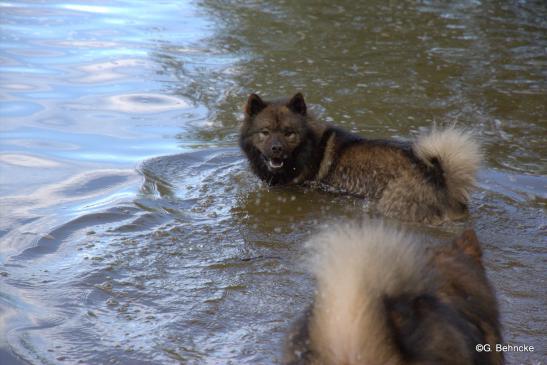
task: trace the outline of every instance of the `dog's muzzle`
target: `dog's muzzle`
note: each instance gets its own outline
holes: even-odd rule
[[[284,159],[275,157],[269,158],[265,156],[263,156],[263,157],[268,168],[271,172],[274,172],[280,170],[284,165],[285,164]]]

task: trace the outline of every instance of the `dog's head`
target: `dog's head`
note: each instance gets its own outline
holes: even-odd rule
[[[257,94],[250,95],[244,109],[245,117],[241,131],[242,138],[245,144],[252,146],[260,152],[260,159],[256,163],[261,163],[270,173],[275,174],[285,173],[291,166],[291,159],[295,151],[305,138],[307,131],[307,108],[302,94],[298,93],[290,99],[270,102],[263,101]]]

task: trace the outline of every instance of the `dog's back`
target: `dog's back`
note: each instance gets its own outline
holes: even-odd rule
[[[412,143],[390,140],[371,140],[362,138],[332,127],[324,133],[331,134],[327,141],[323,159],[316,179],[343,191],[369,199],[383,215],[414,221],[437,223],[441,221],[460,218],[466,214],[470,193],[475,184],[475,175],[480,163],[480,155],[478,145],[473,139],[470,133],[452,128],[441,130],[435,130]]]
[[[475,344],[500,343],[500,338],[495,297],[480,263],[480,249],[474,235],[468,232],[449,247],[429,252],[414,238],[402,232],[379,226],[341,226],[321,234],[308,243],[312,251],[311,268],[317,282],[317,292],[313,304],[293,328],[285,354],[285,364],[365,365],[370,364],[501,364],[504,360],[497,354],[479,353],[475,351]]]

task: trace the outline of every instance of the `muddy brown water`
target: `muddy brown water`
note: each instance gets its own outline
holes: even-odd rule
[[[0,2],[0,196],[0,363],[5,364],[119,363],[124,364],[262,364],[279,363],[282,340],[290,323],[312,298],[312,283],[301,264],[302,242],[320,226],[341,220],[371,219],[363,200],[301,188],[267,188],[253,177],[237,147],[237,128],[243,102],[250,91],[270,98],[302,91],[318,116],[370,137],[411,138],[435,123],[454,123],[473,129],[482,143],[485,156],[468,221],[435,227],[413,225],[407,228],[433,241],[448,240],[467,226],[474,226],[483,244],[487,271],[498,293],[506,343],[535,346],[535,352],[507,353],[509,364],[537,364],[546,361],[546,315],[547,91],[547,6],[541,1],[386,2],[382,1],[257,1],[131,2],[118,0],[110,2]]]

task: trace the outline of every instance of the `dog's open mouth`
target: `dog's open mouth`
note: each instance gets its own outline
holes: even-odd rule
[[[283,167],[284,163],[283,159],[277,158],[276,158],[267,159],[267,161],[268,166],[271,170],[275,170],[279,169]]]

